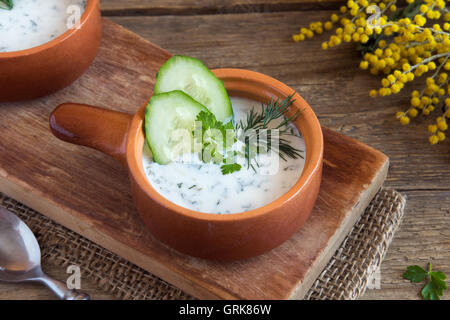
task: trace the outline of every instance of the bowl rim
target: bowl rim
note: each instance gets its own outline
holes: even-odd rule
[[[304,167],[301,175],[295,184],[288,191],[278,198],[271,202],[261,207],[243,212],[227,214],[206,213],[189,209],[176,204],[172,202],[156,191],[148,180],[144,171],[142,160],[143,146],[145,142],[143,126],[145,110],[147,103],[144,104],[133,117],[128,131],[128,135],[126,143],[126,154],[128,169],[130,174],[143,192],[154,201],[171,211],[186,217],[201,220],[214,222],[241,221],[258,217],[269,214],[283,206],[290,201],[307,188],[322,165],[323,157],[323,138],[321,126],[314,112],[307,102],[297,93],[295,93],[293,106],[300,108],[307,124],[312,128],[311,132],[305,133],[315,136],[313,145],[307,143],[305,138],[305,147],[306,155]],[[287,96],[295,91],[283,83],[269,76],[249,70],[225,68],[227,69],[216,69],[212,70],[218,78],[225,82],[225,86],[227,86],[226,79],[234,79],[254,84],[265,87],[270,87],[284,96]],[[303,131],[301,135],[306,135]]]
[[[21,50],[4,52],[0,52],[0,59],[11,58],[15,58],[32,55],[46,50],[56,46],[72,36],[72,35],[80,30],[88,19],[91,17],[98,5],[100,0],[86,0],[86,7],[80,20],[80,24],[79,28],[73,28],[68,30],[59,36],[43,44],[30,48]]]

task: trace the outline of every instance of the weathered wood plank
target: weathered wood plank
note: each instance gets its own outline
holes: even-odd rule
[[[236,13],[261,12],[290,11],[294,11],[318,9],[336,9],[342,4],[342,0],[326,0],[322,1],[314,0],[129,0],[125,1],[121,0],[101,0],[102,11],[104,16],[121,15],[184,15],[207,14]]]

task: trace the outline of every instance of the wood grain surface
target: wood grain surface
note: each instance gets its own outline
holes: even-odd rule
[[[386,184],[404,193],[408,198],[405,218],[383,262],[381,273],[381,289],[367,291],[363,299],[419,299],[420,284],[411,284],[400,276],[408,265],[415,264],[423,265],[432,260],[435,267],[450,274],[450,147],[448,142],[435,146],[428,145],[425,129],[426,121],[420,120],[409,126],[399,126],[393,115],[397,110],[407,108],[410,89],[389,98],[369,99],[367,94],[370,89],[378,87],[380,79],[358,69],[359,57],[352,44],[337,47],[327,51],[320,50],[320,43],[326,39],[325,35],[295,45],[289,38],[298,28],[316,20],[326,20],[333,11],[327,10],[305,11],[301,5],[290,12],[277,12],[280,8],[271,8],[272,12],[256,12],[251,7],[248,15],[242,10],[237,13],[204,15],[199,8],[213,1],[188,1],[102,0],[103,11],[117,22],[174,53],[194,55],[204,60],[210,67],[229,66],[242,67],[270,74],[293,87],[314,107],[322,124],[380,149],[390,157],[390,170]],[[24,289],[0,283],[0,299],[13,298],[53,298],[47,290],[36,285],[25,285]],[[183,16],[182,7],[173,10],[173,6],[191,2],[199,13],[195,16]],[[66,277],[64,270],[55,267],[44,266],[62,280]],[[82,285],[97,298],[108,296],[95,290],[93,285]],[[135,6],[146,2],[147,7],[136,15]],[[164,6],[164,10],[154,10],[158,3]],[[421,81],[416,81],[413,85],[422,87]],[[189,7],[186,15],[195,14]],[[279,1],[267,0],[278,5]],[[448,291],[443,298],[450,298]]]
[[[105,19],[103,40],[98,56],[89,70],[72,86],[53,95],[26,103],[1,104],[0,145],[0,191],[37,210],[61,224],[77,232],[198,298],[253,299],[281,299],[302,298],[324,266],[383,183],[388,169],[388,158],[378,151],[333,131],[324,128],[324,161],[323,178],[318,200],[308,221],[294,236],[277,248],[264,255],[231,263],[220,263],[197,259],[175,252],[155,239],[145,227],[134,208],[125,170],[104,155],[96,151],[62,142],[51,136],[48,127],[48,117],[51,110],[61,102],[70,101],[105,106],[111,109],[134,113],[152,93],[155,75],[160,66],[169,56],[168,52],[155,46],[113,23]]]
[[[109,16],[120,15],[187,15],[210,14],[242,13],[255,12],[287,11],[321,9],[319,8],[336,9],[341,5],[341,1],[337,0],[325,0],[321,1],[313,0],[128,0],[124,1],[118,0],[101,0],[103,15]]]

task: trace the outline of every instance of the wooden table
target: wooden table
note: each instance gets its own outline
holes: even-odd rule
[[[320,50],[320,44],[328,38],[326,34],[301,43],[292,43],[291,36],[301,26],[306,26],[313,21],[327,19],[342,2],[335,0],[316,1],[309,0],[102,0],[103,15],[172,52],[198,57],[210,67],[232,67],[250,69],[268,74],[286,83],[299,92],[315,110],[322,124],[366,143],[386,153],[392,159],[386,186],[399,190],[408,197],[405,218],[390,247],[381,269],[381,289],[367,291],[362,299],[418,299],[421,286],[402,280],[401,276],[407,265],[418,264],[424,267],[431,260],[435,268],[450,274],[450,145],[448,141],[432,147],[427,141],[426,122],[421,119],[408,126],[400,126],[393,116],[396,111],[406,109],[409,99],[410,89],[389,98],[368,99],[368,91],[379,86],[380,79],[358,69],[360,57],[352,44],[345,44],[327,51]],[[0,299],[50,299],[54,297],[45,289],[35,283],[19,286],[0,284]],[[96,299],[114,298],[110,295],[101,292],[87,280],[82,282],[82,287]],[[67,276],[61,268],[43,266],[51,275],[64,280]],[[448,291],[443,298],[450,298]]]

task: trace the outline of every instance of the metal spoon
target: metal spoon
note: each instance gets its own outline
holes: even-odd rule
[[[60,299],[69,300],[90,300],[89,295],[68,289],[64,283],[55,280],[46,275],[41,268],[41,254],[39,245],[34,235],[27,225],[14,214],[3,208],[0,208],[0,281],[11,282],[17,282],[34,281],[43,283],[55,293]]]

